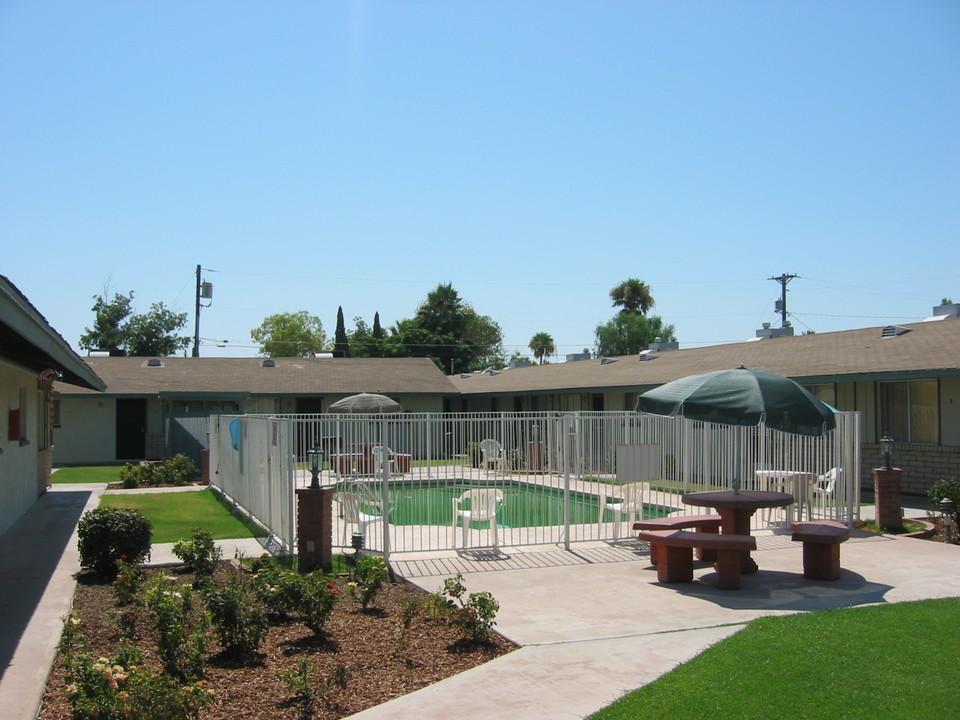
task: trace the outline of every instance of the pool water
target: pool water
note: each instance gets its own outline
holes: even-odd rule
[[[390,523],[397,525],[450,525],[453,517],[453,503],[464,491],[480,487],[464,483],[438,484],[420,484],[392,483],[390,487]],[[498,526],[507,528],[522,527],[556,526],[564,523],[563,493],[561,489],[528,484],[495,487],[503,492],[504,499],[497,513]],[[570,524],[590,524],[598,522],[599,510],[599,499],[596,495],[571,491]],[[656,506],[644,506],[644,518],[661,517],[667,514],[667,509]],[[605,511],[604,522],[611,522],[615,519],[610,511]],[[611,487],[611,495],[616,493]]]

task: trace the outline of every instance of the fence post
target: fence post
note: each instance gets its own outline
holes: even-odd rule
[[[322,487],[318,489],[310,488],[300,488],[296,489],[297,503],[297,543],[300,568],[306,570],[321,568],[329,571],[332,567],[332,536],[333,530],[332,501],[333,487]]]
[[[901,489],[902,470],[897,468],[890,469],[874,468],[873,474],[875,493],[875,515],[877,526],[882,529],[898,530],[902,528]]]

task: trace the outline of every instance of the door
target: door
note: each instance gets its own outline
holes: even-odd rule
[[[146,399],[117,399],[116,418],[116,460],[145,460],[146,434]]]

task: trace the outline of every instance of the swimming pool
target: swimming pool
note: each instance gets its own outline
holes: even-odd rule
[[[481,487],[493,487],[503,492],[504,499],[497,512],[497,525],[503,528],[522,528],[564,525],[564,493],[562,489],[529,483],[515,483],[487,485],[452,480],[444,482],[418,483],[390,483],[390,523],[394,525],[451,525],[454,502],[464,491]],[[598,495],[577,491],[570,491],[570,524],[593,524],[599,521],[599,499]],[[671,509],[655,505],[644,507],[644,518],[664,517]],[[610,511],[605,511],[603,522],[613,522],[614,518]],[[378,483],[368,485],[373,492],[379,495]],[[610,486],[609,495],[616,495],[615,486]]]

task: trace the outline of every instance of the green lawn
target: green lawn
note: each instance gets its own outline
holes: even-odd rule
[[[107,483],[119,481],[119,476],[123,466],[86,466],[84,467],[67,467],[59,469],[51,475],[51,482],[55,484],[68,483]]]
[[[590,716],[588,720],[677,720],[777,718],[781,720],[838,720],[847,719],[894,720],[913,717],[957,717],[957,688],[960,684],[960,634],[954,630],[960,623],[960,598],[950,598],[759,619],[654,682],[627,695],[606,708]]]
[[[252,526],[233,514],[212,490],[206,489],[201,491],[130,494],[123,493],[103,495],[100,505],[140,510],[153,524],[153,543],[168,543],[190,538],[194,527],[209,530],[215,539],[227,539],[253,537],[259,534]]]

